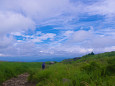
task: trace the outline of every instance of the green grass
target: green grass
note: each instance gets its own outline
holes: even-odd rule
[[[17,62],[0,62],[0,84],[5,81],[13,77],[15,77],[20,74],[23,73],[27,72],[31,74],[33,73],[33,71],[39,70],[41,67],[41,63],[37,63],[33,62],[35,63],[31,63]]]
[[[41,64],[43,63],[35,62],[31,63],[15,62],[0,62],[0,84],[6,80],[12,78],[10,77],[15,77],[20,74],[23,73],[27,72],[30,73],[29,79],[28,77],[29,82],[37,83],[37,86],[115,86],[115,52],[106,52],[108,53],[104,53],[95,55],[86,55],[75,61],[73,59],[69,60],[70,61],[65,60],[61,62],[51,65],[49,65],[48,61],[46,64],[46,69],[44,70],[41,69]]]
[[[31,76],[31,82],[35,82],[38,83],[37,86],[115,86],[115,52],[109,52],[111,53],[106,53],[95,55],[89,55],[84,56],[80,59],[76,61],[66,62],[57,63],[44,70],[41,70],[37,72]]]

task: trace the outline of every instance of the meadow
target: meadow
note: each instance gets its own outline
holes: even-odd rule
[[[37,62],[28,63],[18,62],[0,62],[0,83],[4,82],[6,80],[12,78],[10,77],[15,77],[20,74],[27,72],[31,75],[28,77],[28,81],[32,83],[36,83],[37,85],[35,86],[115,86],[115,53],[114,51],[112,52],[108,52],[100,54],[96,54],[96,55],[89,54],[84,56],[79,59],[68,59],[61,62],[58,62],[54,64],[50,65],[49,62],[46,62],[46,69],[44,70],[41,69],[41,64],[43,63]]]
[[[109,53],[104,53],[95,55],[91,55],[89,54],[82,57],[80,58],[82,59],[78,59],[75,61],[74,59],[66,60],[63,61],[50,66],[44,70],[43,70],[36,72],[29,77],[29,79],[32,83],[33,82],[37,83],[37,86],[115,86],[115,52],[107,52]]]
[[[17,75],[27,72],[29,73],[33,71],[39,70],[41,67],[41,63],[39,62],[40,63],[34,62],[30,63],[22,62],[0,62],[0,84],[1,84],[5,81],[13,77],[17,77]]]

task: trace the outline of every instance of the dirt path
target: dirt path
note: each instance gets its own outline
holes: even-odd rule
[[[36,86],[36,85],[32,83],[28,83],[27,81],[29,74],[27,73],[25,73],[20,75],[16,78],[13,78],[4,82],[2,86]]]

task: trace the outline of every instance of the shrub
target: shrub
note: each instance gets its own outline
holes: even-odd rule
[[[96,62],[91,62],[91,63],[83,67],[83,71],[84,70],[88,72],[90,72],[95,71],[100,69],[99,63],[98,65]]]

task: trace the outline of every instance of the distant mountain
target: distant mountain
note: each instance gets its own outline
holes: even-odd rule
[[[0,61],[4,61],[15,62],[42,62],[51,61],[55,61],[59,62],[65,59],[70,59],[68,58],[62,57],[50,58],[52,57],[46,58],[41,58],[27,57],[0,57]]]
[[[44,62],[51,61],[55,61],[59,62],[65,60],[63,59],[68,59],[70,58],[65,58],[61,57],[63,58],[51,58],[39,59],[32,61],[33,62]]]

